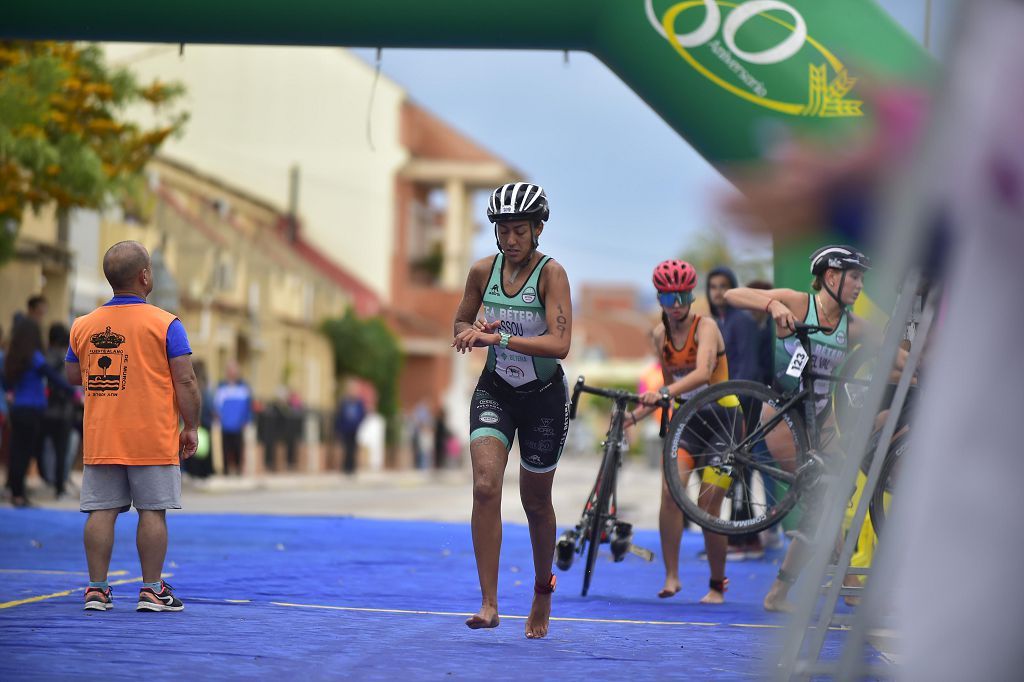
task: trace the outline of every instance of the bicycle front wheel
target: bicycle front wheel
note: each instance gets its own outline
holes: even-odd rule
[[[617,472],[617,446],[609,436],[604,454],[600,476],[595,495],[594,504],[591,510],[591,525],[589,529],[587,553],[581,596],[587,596],[601,542],[603,536],[611,514],[611,500],[614,489]]]
[[[869,507],[869,512],[875,533],[880,537],[883,528],[886,524],[891,502],[892,491],[898,478],[902,457],[907,448],[907,434],[900,434],[893,439],[887,451],[882,467],[879,480],[873,492]]]
[[[802,404],[798,403],[779,413],[784,401],[782,394],[755,382],[735,380],[712,385],[688,400],[672,418],[664,445],[664,475],[672,497],[685,514],[704,529],[727,535],[738,535],[760,531],[779,522],[797,502],[801,486],[796,485],[797,473],[808,461],[807,435],[802,414]]]

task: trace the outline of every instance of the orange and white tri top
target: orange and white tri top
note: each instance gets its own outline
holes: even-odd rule
[[[660,354],[660,361],[664,372],[671,376],[672,381],[678,381],[694,370],[696,366],[698,345],[696,339],[696,332],[701,320],[700,315],[695,315],[690,327],[686,340],[682,348],[678,349],[673,345],[669,329],[665,327],[665,334]],[[717,352],[715,367],[708,383],[693,389],[679,396],[684,399],[688,398],[709,385],[720,383],[729,379],[727,358],[724,350]]]

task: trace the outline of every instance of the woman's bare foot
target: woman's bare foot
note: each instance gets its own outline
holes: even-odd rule
[[[723,593],[713,589],[709,589],[708,593],[700,600],[700,603],[705,604],[723,604],[725,601]]]
[[[551,606],[551,593],[535,593],[531,611],[526,621],[525,632],[526,637],[532,639],[545,637],[548,632],[548,628]]]
[[[793,605],[787,601],[788,591],[789,586],[776,579],[764,600],[763,605],[766,611],[788,613],[793,611]]]
[[[466,620],[465,623],[470,629],[479,629],[496,628],[499,624],[499,618],[496,605],[482,605],[478,613]]]
[[[843,587],[850,588],[859,588],[863,587],[861,576],[855,575],[847,575],[843,582]],[[860,604],[861,599],[859,595],[848,595],[844,597],[844,603],[849,606],[856,606]]]
[[[663,599],[675,596],[681,589],[681,584],[678,578],[666,577],[664,585],[662,589],[657,596]]]

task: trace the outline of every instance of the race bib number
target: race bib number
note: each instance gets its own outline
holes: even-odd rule
[[[800,378],[803,370],[810,358],[802,345],[797,347],[792,356],[788,367],[786,371],[786,375],[796,378]]]

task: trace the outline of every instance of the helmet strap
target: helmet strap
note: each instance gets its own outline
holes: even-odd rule
[[[847,270],[843,269],[839,285],[837,291],[833,291],[828,285],[822,277],[822,286],[829,295],[832,298],[839,304],[841,311],[845,311],[847,306],[842,302],[841,296],[845,282]]]

